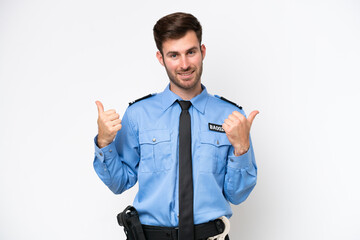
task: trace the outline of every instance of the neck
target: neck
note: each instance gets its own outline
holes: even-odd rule
[[[171,82],[170,83],[170,90],[174,93],[179,96],[184,100],[190,100],[201,93],[202,91],[201,84],[197,84],[194,88],[189,89],[185,89],[177,87],[176,85]]]

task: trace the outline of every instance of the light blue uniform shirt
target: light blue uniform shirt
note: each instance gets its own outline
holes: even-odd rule
[[[128,107],[122,119],[122,129],[118,132],[114,141],[109,145],[101,149],[96,146],[97,136],[95,140],[95,151],[94,168],[99,177],[115,194],[119,194],[135,185],[138,180],[139,189],[132,205],[139,211],[141,224],[174,227],[178,226],[179,203],[178,198],[178,154],[179,118],[181,111],[180,105],[176,102],[180,97],[171,92],[168,85],[163,92],[137,102]],[[208,123],[222,125],[225,119],[234,111],[244,112],[234,105],[209,94],[204,86],[202,92],[191,100],[192,105],[189,110],[191,118],[193,175],[194,193],[194,223],[198,224],[210,221],[224,215],[228,217],[232,215],[230,203],[239,204],[246,199],[256,184],[257,170],[252,145],[247,152],[237,157],[233,154],[234,150],[225,133],[210,130]]]

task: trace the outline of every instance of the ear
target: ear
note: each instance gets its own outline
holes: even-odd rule
[[[204,44],[202,44],[201,47],[202,59],[204,59],[206,54],[206,48]]]
[[[160,51],[157,51],[156,54],[156,56],[161,65],[164,66],[164,60],[162,55]]]

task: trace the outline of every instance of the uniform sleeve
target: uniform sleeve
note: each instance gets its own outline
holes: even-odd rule
[[[250,140],[250,147],[248,151],[244,154],[240,156],[235,156],[233,147],[230,148],[228,159],[227,172],[225,176],[224,188],[224,192],[227,200],[234,204],[239,204],[247,199],[247,198],[255,186],[257,179],[257,167],[255,162],[254,153],[252,145]]]
[[[234,156],[234,148],[231,146],[229,150],[227,162],[227,171],[225,176],[224,189],[224,193],[227,200],[234,204],[239,204],[247,199],[247,198],[255,186],[257,179],[257,166],[255,160],[254,152],[252,144],[251,137],[250,138],[250,146],[247,152],[240,156]]]
[[[99,177],[110,190],[116,194],[119,194],[132,187],[137,181],[137,175],[139,159],[139,149],[138,138],[133,124],[130,119],[128,109],[125,113],[122,120],[122,128],[117,134],[114,141],[106,147],[100,149],[97,145],[97,135],[94,140],[95,148],[95,156],[93,165],[96,172]]]

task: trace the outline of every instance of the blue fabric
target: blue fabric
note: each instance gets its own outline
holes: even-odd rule
[[[95,151],[94,168],[99,177],[115,194],[119,194],[132,187],[138,181],[139,189],[133,203],[134,207],[138,210],[142,224],[158,226],[174,227],[178,226],[178,145],[180,106],[174,101],[182,99],[171,91],[168,85],[163,92],[135,103],[128,107],[122,119],[122,129],[118,132],[114,141],[109,145],[101,149],[96,145],[97,137],[95,137]],[[231,104],[207,93],[207,89],[203,86],[202,92],[191,100],[192,105],[189,110],[191,117],[194,198],[194,223],[198,224],[210,221],[224,215],[229,218],[232,214],[230,203],[239,204],[246,199],[256,184],[257,172],[252,143],[247,153],[236,157],[234,151],[225,133],[209,130],[208,123],[222,125],[225,119],[235,110],[245,115],[244,111]]]

